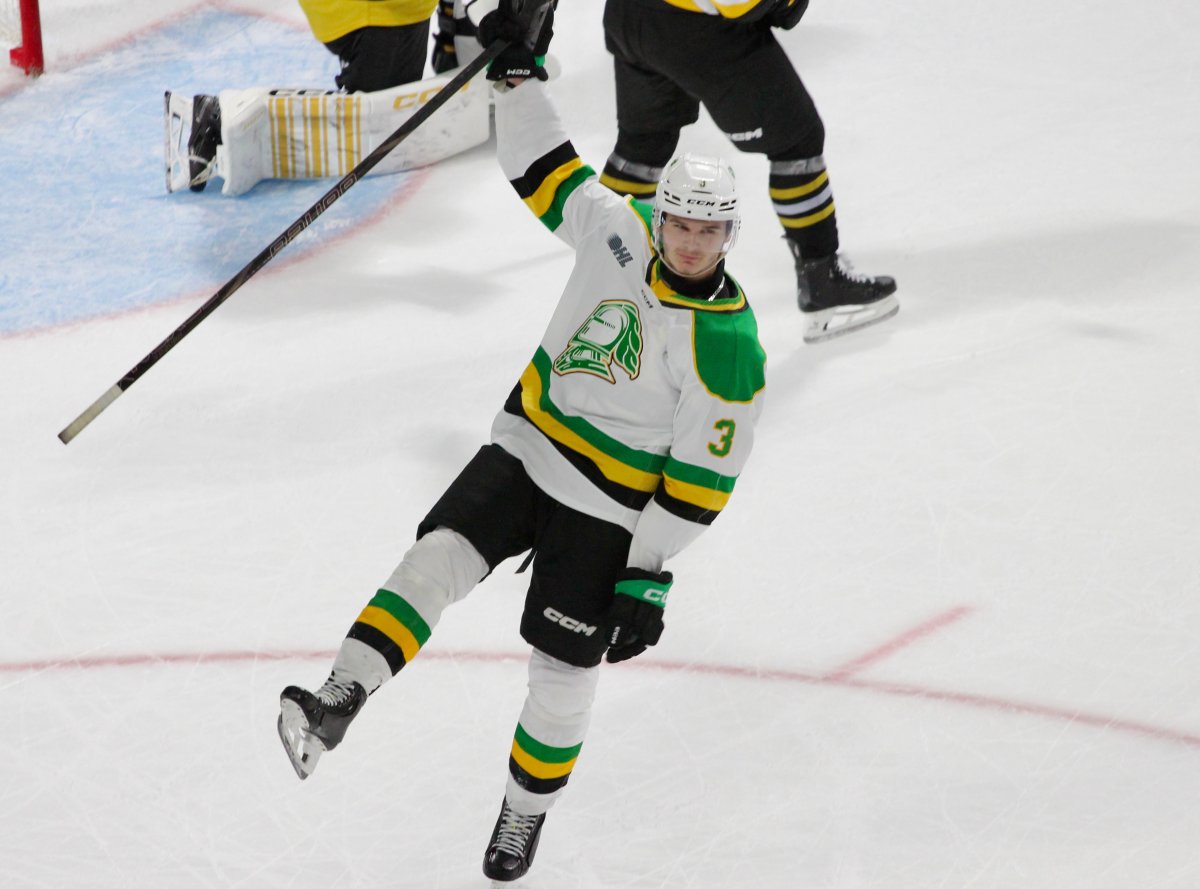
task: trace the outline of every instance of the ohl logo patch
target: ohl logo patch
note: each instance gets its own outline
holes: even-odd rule
[[[625,300],[607,300],[600,303],[570,339],[567,346],[553,361],[553,370],[560,375],[572,373],[589,373],[615,384],[615,377],[611,368],[614,363],[632,380],[636,379],[640,371],[640,356],[643,344],[642,324],[636,304]]]
[[[606,242],[615,259],[617,260],[620,267],[624,268],[628,263],[633,261],[633,256],[620,237],[615,233],[607,238]]]

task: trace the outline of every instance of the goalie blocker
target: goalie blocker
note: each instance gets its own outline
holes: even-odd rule
[[[263,179],[308,179],[344,176],[443,88],[457,72],[452,72],[382,91],[366,93],[262,88],[227,90],[219,92],[219,134],[213,156],[189,157],[188,149],[193,121],[193,99],[167,91],[164,100],[166,191],[201,190],[212,177],[222,179],[222,194],[243,194]],[[488,141],[490,126],[488,83],[477,76],[375,167],[370,174],[398,172],[432,164]]]

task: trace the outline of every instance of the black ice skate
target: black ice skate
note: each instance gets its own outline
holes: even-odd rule
[[[506,798],[484,857],[483,871],[486,876],[496,882],[512,882],[524,876],[531,866],[538,844],[545,815],[525,816],[513,811]]]
[[[217,145],[221,144],[221,117],[219,101],[216,96],[206,95],[196,95],[193,100],[192,109],[192,123],[187,147],[189,170],[189,189],[195,192],[203,191],[214,172]]]
[[[855,274],[839,254],[813,259],[801,259],[797,243],[788,240],[796,262],[798,305],[805,318],[804,341],[811,343],[820,342],[886,320],[899,311],[895,280],[889,276],[871,277]]]
[[[363,686],[356,681],[338,680],[331,676],[316,694],[295,686],[285,688],[280,697],[281,711],[277,724],[279,736],[298,776],[303,780],[312,773],[321,754],[336,747],[342,740],[350,723],[361,709],[368,696]]]

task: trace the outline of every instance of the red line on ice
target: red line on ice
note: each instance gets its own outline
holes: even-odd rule
[[[940,630],[970,613],[973,609],[963,606],[951,609],[905,632],[859,657],[826,674],[826,678],[835,681],[847,679],[864,668],[881,660],[917,640]]]
[[[966,692],[945,691],[914,685],[858,679],[830,674],[812,674],[782,669],[764,669],[721,664],[677,662],[640,659],[620,665],[617,669],[637,669],[702,676],[715,676],[761,682],[781,682],[819,686],[832,686],[877,694],[926,700],[1009,714],[1043,718],[1129,734],[1200,749],[1200,735],[1157,725],[1064,707],[1040,704]],[[0,661],[0,673],[41,672],[51,670],[185,664],[223,664],[243,662],[273,662],[295,660],[332,660],[335,654],[333,650],[282,650],[278,651],[224,651],[185,653],[105,655],[9,662]],[[421,661],[501,663],[525,663],[528,653],[460,651],[456,652],[422,652]]]

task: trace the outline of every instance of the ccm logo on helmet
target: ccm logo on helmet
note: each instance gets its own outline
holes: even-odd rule
[[[597,630],[596,626],[588,625],[576,619],[566,615],[551,607],[547,607],[544,612],[544,616],[551,621],[568,630],[590,636]]]

